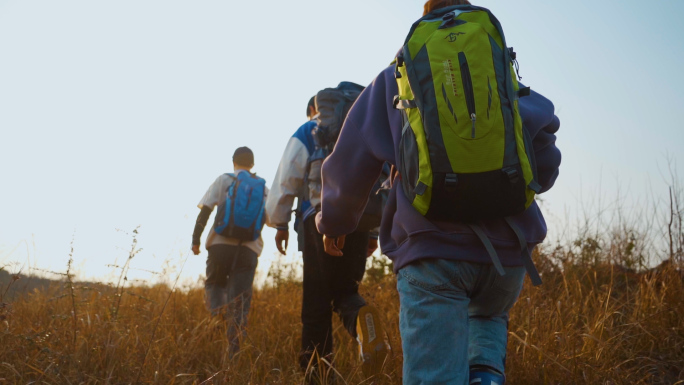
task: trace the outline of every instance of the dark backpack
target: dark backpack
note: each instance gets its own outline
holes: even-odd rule
[[[317,124],[314,137],[317,147],[326,148],[331,151],[336,142],[345,119],[350,109],[358,97],[365,87],[351,82],[341,82],[336,88],[327,88],[318,92],[315,98],[316,111],[318,111]]]
[[[320,209],[321,176],[321,166],[326,157],[332,152],[347,114],[362,91],[364,87],[351,82],[341,82],[336,88],[329,88],[319,91],[315,97],[316,108],[318,112],[317,119],[317,126],[313,132],[315,147],[314,152],[310,155],[307,170],[307,179],[308,197],[313,208]]]
[[[241,172],[237,174],[226,174],[234,179],[227,192],[225,201],[220,203],[215,220],[215,232],[225,237],[237,239],[241,241],[253,241],[259,238],[264,225],[265,193],[265,180],[248,172]]]
[[[315,148],[309,159],[307,170],[307,182],[308,196],[312,206],[311,210],[320,210],[321,176],[321,167],[323,162],[332,151],[338,138],[347,115],[352,106],[365,87],[351,82],[341,82],[336,88],[327,88],[317,93],[315,98],[316,108],[318,112],[317,125],[313,132]],[[387,190],[380,187],[388,177],[390,171],[385,167],[381,176],[373,188],[363,215],[357,227],[357,231],[369,231],[379,226],[387,197]]]

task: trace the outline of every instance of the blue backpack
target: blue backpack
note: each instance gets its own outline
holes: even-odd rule
[[[248,172],[241,172],[237,174],[226,174],[234,179],[227,192],[225,201],[220,204],[215,220],[215,232],[225,237],[237,239],[244,241],[253,241],[259,238],[264,225],[265,197],[265,180]]]

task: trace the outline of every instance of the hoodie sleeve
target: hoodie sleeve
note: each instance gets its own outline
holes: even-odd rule
[[[271,227],[283,228],[286,229],[291,218],[291,214],[295,198],[301,196],[303,192],[309,153],[305,145],[297,137],[291,137],[284,152],[271,188],[268,194],[266,202],[267,225]]]
[[[333,152],[325,161],[322,168],[322,207],[316,218],[317,226],[320,233],[333,237],[349,234],[355,230],[367,203],[370,192],[381,172],[385,161],[394,164],[394,146],[390,128],[387,104],[387,90],[385,76],[381,75],[363,91],[350,111],[341,131]]]
[[[533,145],[537,166],[538,178],[538,182],[542,187],[541,193],[548,191],[553,185],[559,174],[559,167],[561,163],[561,154],[559,149],[555,146],[556,138],[556,132],[559,130],[560,124],[559,118],[555,115],[555,111],[553,103],[543,96],[533,91],[531,95],[520,99],[519,104],[520,113],[524,124],[533,139]]]

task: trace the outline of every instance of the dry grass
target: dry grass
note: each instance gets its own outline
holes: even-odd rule
[[[276,279],[277,285],[256,290],[250,315],[249,338],[243,342],[244,350],[231,362],[227,361],[223,325],[210,318],[204,306],[202,290],[174,291],[164,285],[128,288],[122,291],[104,285],[72,286],[66,278],[66,284],[55,285],[48,290],[37,290],[0,308],[0,382],[63,384],[176,383],[295,384],[304,382],[296,361],[299,346],[301,285],[289,279]],[[540,289],[526,286],[511,315],[508,367],[509,384],[684,384],[684,310],[682,273],[669,263],[651,272],[637,273],[605,263],[589,267],[573,263],[558,250],[537,257],[546,282]],[[381,377],[374,380],[364,379],[356,359],[355,346],[338,322],[335,332],[337,350],[334,368],[348,384],[400,384],[402,359],[398,327],[398,303],[394,277],[374,269],[362,287],[363,295],[377,306],[384,315],[393,352]],[[549,261],[566,261],[562,267]]]
[[[684,383],[684,304],[681,299],[684,292],[682,273],[670,264],[665,264],[649,272],[638,274],[628,270],[606,264],[587,269],[580,266],[566,266],[563,270],[547,268],[544,276],[545,282],[541,290],[526,286],[511,315],[508,364],[511,384],[667,384]]]

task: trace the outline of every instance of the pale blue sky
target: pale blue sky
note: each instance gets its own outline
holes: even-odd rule
[[[199,199],[216,176],[231,169],[230,155],[237,146],[248,145],[256,152],[256,171],[271,182],[287,139],[304,121],[305,104],[316,91],[345,79],[367,85],[393,58],[413,21],[421,16],[423,1],[394,0],[298,1],[209,1],[133,0],[103,1],[36,1],[0,0],[0,265],[16,262],[54,270],[65,269],[71,238],[75,232],[75,260],[83,277],[102,277],[112,270],[105,265],[124,260],[130,237],[115,229],[130,231],[140,224],[140,252],[132,266],[160,272],[164,260],[180,261],[187,255]],[[684,29],[680,19],[684,12],[684,2],[678,0],[638,1],[482,1],[476,3],[491,9],[502,22],[509,44],[517,50],[523,82],[553,100],[562,123],[557,142],[564,155],[560,179],[544,201],[551,228],[577,209],[581,188],[592,193],[599,184],[608,197],[619,185],[634,197],[643,197],[649,184],[658,195],[666,191],[659,172],[667,153],[682,161],[684,130],[680,115],[684,107]],[[193,280],[203,272],[206,254],[190,257],[183,276]],[[264,232],[266,246],[259,269],[266,272],[275,252],[272,229]]]

